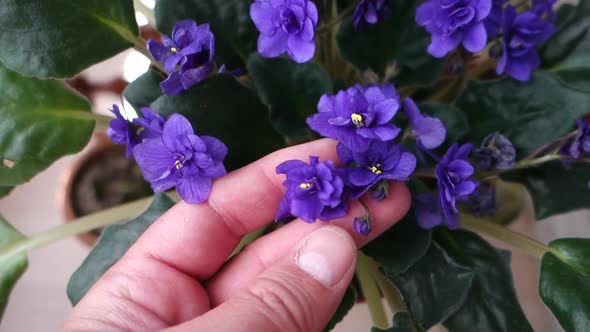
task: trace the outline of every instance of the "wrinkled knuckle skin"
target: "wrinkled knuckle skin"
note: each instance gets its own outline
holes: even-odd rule
[[[314,324],[315,320],[311,294],[305,293],[304,289],[299,285],[301,280],[294,275],[287,272],[283,272],[282,278],[273,279],[264,277],[258,280],[255,286],[247,290],[246,295],[250,304],[256,307],[256,312],[260,313],[262,319],[267,319],[275,331],[300,332],[311,332],[317,324]]]

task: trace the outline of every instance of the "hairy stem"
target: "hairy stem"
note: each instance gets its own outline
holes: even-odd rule
[[[133,2],[136,11],[139,12],[145,16],[147,20],[149,25],[153,27],[156,27],[156,21],[154,13],[154,11],[143,3],[141,0],[134,0]]]
[[[374,326],[384,328],[390,325],[389,324],[382,301],[380,292],[372,273],[371,259],[363,254],[362,252],[358,251],[356,269],[356,274],[366,301],[367,302]]]
[[[76,220],[22,239],[18,241],[11,243],[4,247],[0,248],[0,263],[13,256],[25,253],[29,251],[68,237],[103,227],[129,219],[136,216],[147,208],[154,197],[149,197],[131,202],[96,213],[78,218]],[[174,200],[178,201],[179,197],[176,193],[168,195]]]
[[[506,227],[479,219],[467,214],[461,214],[461,227],[468,230],[484,234],[518,248],[535,257],[540,258],[548,251],[552,251],[552,249],[537,241],[514,231]]]
[[[351,15],[358,4],[357,1],[343,11],[337,16],[330,21],[320,26],[316,29],[316,34],[320,35],[330,30],[335,25],[339,23],[343,20],[348,16]]]

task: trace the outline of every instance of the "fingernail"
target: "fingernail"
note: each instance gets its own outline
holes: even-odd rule
[[[353,263],[356,252],[356,246],[348,233],[340,228],[333,226],[327,226],[319,229],[307,236],[303,245],[296,256],[296,263],[301,269],[313,278],[317,280],[327,287],[332,287],[340,281]]]

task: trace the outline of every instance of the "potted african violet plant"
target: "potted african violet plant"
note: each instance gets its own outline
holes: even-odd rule
[[[424,331],[440,323],[451,331],[532,331],[515,295],[510,267],[510,253],[493,247],[480,234],[501,241],[540,259],[539,295],[566,331],[590,330],[590,240],[566,238],[544,244],[507,228],[521,210],[526,187],[533,200],[537,220],[590,206],[590,120],[590,0],[575,5],[546,0],[157,0],[154,11],[133,0],[71,2],[32,0],[25,4],[10,2],[0,5],[0,81],[3,88],[0,94],[0,190],[4,195],[63,156],[82,150],[94,130],[105,130],[114,143],[124,145],[157,196],[101,211],[40,234],[25,236],[3,219],[0,230],[1,309],[6,306],[10,290],[27,266],[26,252],[65,237],[123,221],[129,222],[107,228],[92,252],[69,281],[68,296],[75,305],[98,278],[121,257],[146,228],[178,200],[204,205],[217,179],[280,148],[324,137],[338,142],[332,161],[316,157],[277,161],[276,177],[284,180],[284,197],[275,207],[276,219],[247,236],[234,253],[256,238],[288,223],[330,223],[343,225],[360,236],[375,236],[369,205],[385,200],[393,183],[405,182],[412,194],[412,206],[405,218],[358,251],[357,275],[326,330],[333,328],[346,314],[359,294],[368,302],[375,331]],[[114,120],[92,113],[88,103],[63,85],[63,80],[132,46],[153,61],[150,70],[129,85],[123,94],[135,110],[113,105]],[[134,9],[141,11],[162,34],[161,39],[140,39]],[[350,217],[350,206],[364,206],[364,212]],[[392,317],[386,316],[382,296],[391,307]]]

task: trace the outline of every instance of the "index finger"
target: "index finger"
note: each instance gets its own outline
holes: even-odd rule
[[[154,259],[200,280],[209,279],[222,265],[243,236],[269,222],[273,219],[284,191],[282,185],[283,178],[275,173],[276,166],[285,160],[294,159],[307,160],[310,155],[319,156],[321,160],[336,158],[336,142],[329,139],[324,139],[280,150],[253,163],[231,173],[215,182],[208,201],[202,204],[189,204],[182,202],[178,203],[150,227],[130,249],[126,256]]]

